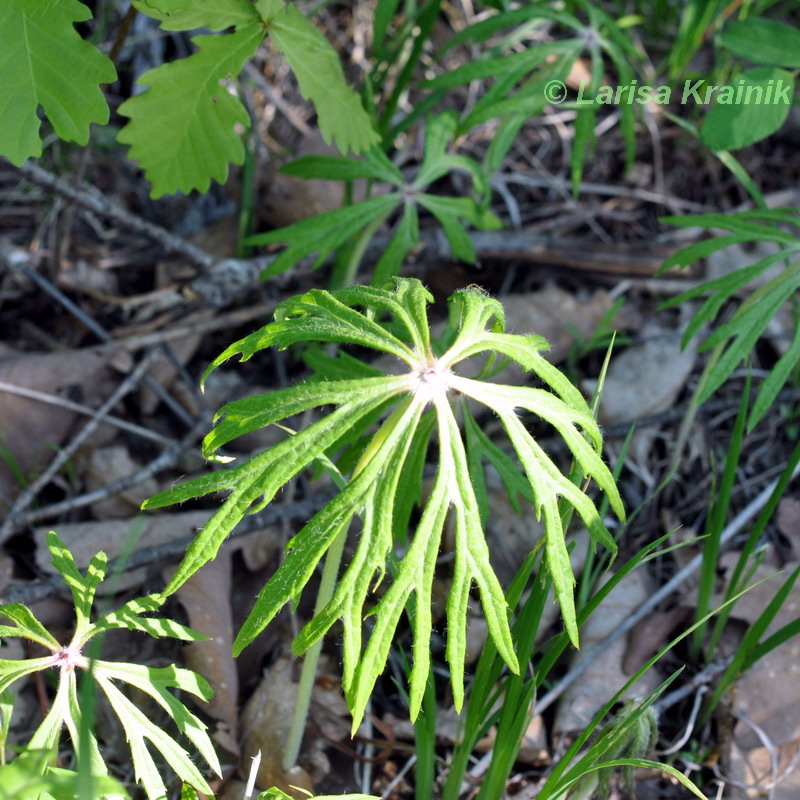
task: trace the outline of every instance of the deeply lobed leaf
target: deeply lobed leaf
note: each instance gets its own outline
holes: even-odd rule
[[[216,774],[221,774],[221,768],[205,725],[170,692],[175,688],[207,701],[214,693],[205,680],[191,671],[173,666],[158,669],[141,665],[89,659],[82,650],[94,636],[109,630],[126,628],[145,632],[155,637],[169,636],[190,641],[206,638],[175,621],[142,616],[160,608],[163,601],[155,595],[131,600],[92,624],[89,619],[95,590],[105,574],[106,556],[100,553],[93,557],[84,577],[77,567],[71,554],[57,535],[51,531],[47,540],[54,564],[74,594],[77,623],[72,640],[64,647],[41,624],[25,606],[18,604],[0,605],[0,616],[15,622],[16,627],[0,626],[0,636],[22,636],[39,643],[51,651],[51,655],[39,658],[0,662],[0,694],[21,677],[52,668],[58,669],[58,687],[47,715],[28,743],[28,752],[43,750],[49,752],[57,747],[63,728],[67,729],[79,760],[87,765],[94,780],[94,788],[109,787],[108,798],[122,797],[110,791],[116,785],[107,779],[107,771],[92,724],[84,720],[77,689],[76,672],[87,668],[106,695],[125,729],[137,778],[141,782],[148,800],[163,800],[167,789],[145,741],[155,747],[183,780],[204,793],[210,794],[208,783],[187,752],[162,727],[150,720],[113,682],[127,683],[152,698],[175,723],[179,731],[189,739]],[[49,769],[44,774],[47,779],[62,774]]]
[[[153,198],[179,191],[187,193],[194,189],[206,192],[212,179],[222,183],[227,178],[229,163],[242,164],[244,157],[244,147],[236,126],[249,126],[249,118],[240,101],[221,85],[222,80],[239,75],[245,61],[253,56],[263,37],[263,30],[254,16],[251,24],[225,36],[199,36],[192,39],[198,50],[189,57],[150,70],[142,76],[141,83],[149,87],[148,91],[130,98],[120,106],[119,113],[131,119],[118,136],[120,142],[131,145],[130,156],[139,161],[152,185]]]
[[[339,619],[344,621],[344,685],[357,727],[377,678],[383,671],[400,617],[413,597],[414,642],[410,688],[411,716],[418,714],[430,666],[431,604],[433,581],[444,523],[453,514],[456,540],[452,587],[447,605],[448,635],[447,654],[456,704],[462,703],[467,607],[473,585],[477,586],[493,643],[510,669],[519,669],[511,638],[506,601],[491,564],[481,522],[480,459],[469,453],[469,438],[503,474],[503,480],[545,516],[547,560],[570,638],[577,644],[577,624],[572,596],[573,580],[558,503],[563,497],[577,510],[596,540],[612,551],[617,549],[592,500],[555,465],[517,417],[517,408],[533,412],[559,432],[586,476],[592,476],[622,519],[625,513],[613,478],[599,455],[602,442],[599,428],[580,392],[538,353],[548,343],[536,335],[506,334],[502,304],[478,290],[463,290],[450,298],[451,320],[442,342],[431,339],[426,312],[432,298],[418,280],[395,279],[390,288],[354,287],[330,292],[315,290],[281,304],[272,323],[231,346],[212,363],[209,372],[236,354],[244,361],[269,347],[310,341],[351,343],[396,356],[407,373],[382,377],[350,354],[334,358],[310,349],[308,362],[319,366],[321,378],[224,406],[204,444],[206,454],[263,424],[273,424],[300,411],[331,404],[337,408],[271,448],[226,471],[235,479],[197,480],[158,496],[149,506],[227,488],[231,494],[193,542],[165,593],[170,593],[206,562],[245,513],[264,507],[288,480],[315,460],[328,460],[342,447],[355,449],[339,465],[349,464],[350,480],[290,541],[284,561],[262,589],[234,644],[235,655],[253,641],[285,604],[296,602],[320,561],[358,515],[363,526],[353,556],[326,606],[302,629],[292,648],[303,653]],[[459,376],[453,371],[462,360],[485,353],[506,356],[537,375],[549,389],[495,385]],[[496,413],[506,429],[522,469],[473,425],[466,445],[457,420],[460,396],[470,396]],[[408,520],[419,493],[406,485],[411,476],[420,476],[432,437],[438,438],[437,477],[411,538],[397,524]],[[393,580],[370,610],[368,602],[385,575],[387,560],[393,560]],[[364,645],[362,626],[365,615],[375,616],[374,629]],[[409,545],[405,554],[394,562],[398,540]],[[378,422],[376,431],[368,437],[363,422]]]
[[[18,167],[29,158],[41,155],[40,121],[37,111],[41,105],[59,138],[85,145],[89,138],[89,128],[92,123],[107,124],[110,112],[99,86],[117,79],[113,63],[95,47],[81,38],[73,25],[91,18],[90,9],[75,0],[60,0],[54,3],[41,0],[15,0],[0,4],[0,105],[3,123],[0,127],[0,152]]]

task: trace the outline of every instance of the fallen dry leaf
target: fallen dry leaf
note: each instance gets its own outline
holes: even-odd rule
[[[611,308],[613,300],[605,290],[600,289],[592,292],[585,301],[553,284],[548,284],[545,288],[531,293],[505,295],[502,300],[505,311],[506,329],[515,334],[534,333],[547,339],[551,346],[545,354],[550,363],[559,363],[564,360],[575,343],[574,329],[588,339],[595,331],[602,318]]]
[[[160,545],[190,537],[202,527],[211,515],[212,511],[194,511],[168,514],[143,515],[126,519],[64,523],[57,526],[57,532],[73,556],[78,567],[85,568],[97,552],[104,551],[110,560],[116,558],[125,550],[139,550]],[[140,585],[147,576],[147,567],[120,574],[112,581],[108,579],[99,585],[98,592],[119,591]],[[36,559],[39,568],[48,574],[57,574],[50,562],[50,555],[46,545],[46,536],[51,527],[34,528],[34,537],[37,547]]]
[[[197,333],[170,340],[169,345],[175,361],[171,358],[161,358],[148,370],[148,374],[161,386],[167,391],[171,391],[178,375],[180,367],[185,366],[194,355],[203,339],[203,333]],[[140,404],[142,412],[151,415],[162,401],[151,387],[143,383],[140,388]],[[214,313],[212,309],[205,309],[190,314],[182,319],[182,324],[189,326],[208,320]],[[197,408],[191,393],[185,393],[184,403],[190,407],[191,413],[198,413]]]
[[[231,549],[223,549],[218,556],[182,585],[176,594],[187,613],[189,626],[208,637],[208,641],[190,642],[183,649],[186,666],[204,677],[214,690],[214,695],[203,710],[223,725],[213,738],[230,752],[240,755],[238,740],[238,693],[239,687],[237,667],[231,651],[235,634],[231,604]]]
[[[133,459],[128,449],[120,444],[108,447],[94,449],[90,451],[83,475],[87,491],[95,491],[117,480],[132,474],[141,468],[142,464]],[[158,484],[155,478],[151,477],[114,495],[94,503],[91,507],[92,513],[100,519],[129,517],[138,512],[143,502],[158,491]]]
[[[4,456],[0,460],[0,506],[4,503],[9,504],[21,488],[17,470],[22,473],[23,481],[28,480],[53,458],[55,448],[63,442],[80,419],[89,420],[69,410],[5,392],[0,391],[0,447]],[[14,385],[64,397],[94,407],[98,405],[113,391],[115,383],[113,370],[109,367],[110,355],[90,351],[76,350],[56,353],[27,353],[5,358],[0,362],[0,381]]]
[[[239,770],[246,775],[252,759],[261,751],[261,762],[258,770],[257,785],[262,791],[274,786],[301,800],[305,795],[292,788],[292,784],[313,793],[313,784],[307,772],[299,767],[286,774],[281,767],[284,745],[288,736],[297,696],[297,685],[293,679],[295,659],[285,653],[272,666],[265,670],[261,682],[246,704],[240,722],[242,734],[242,758]]]
[[[760,727],[769,740],[776,745],[785,745],[800,739],[800,638],[794,637],[761,658],[737,680],[733,710],[735,716],[741,715]],[[775,568],[761,563],[750,580],[750,584],[768,578],[748,592],[736,602],[731,612],[731,617],[751,624],[755,622],[773,598],[775,593],[798,563],[786,563],[783,573],[777,576]],[[766,638],[781,627],[797,619],[800,614],[800,586],[796,583],[762,638]],[[740,720],[733,731],[737,745],[746,749],[762,746],[762,742],[751,726]],[[722,555],[720,565],[729,575],[738,559],[738,553],[729,552]]]
[[[800,499],[790,496],[785,496],[780,499],[777,511],[776,525],[779,531],[788,541],[792,552],[791,555],[794,560],[800,560]]]
[[[765,797],[771,800],[796,800],[800,795],[800,769],[798,769],[798,760],[800,756],[800,740],[774,747],[774,759],[768,748],[763,746],[747,749],[740,748],[734,741],[732,746],[725,775],[730,781],[725,797],[743,800],[760,800]]]
[[[259,224],[265,223],[272,227],[282,227],[313,216],[342,207],[344,199],[344,185],[342,181],[314,179],[307,180],[280,173],[275,161],[271,160],[268,165],[264,191],[259,200]],[[339,150],[332,144],[326,144],[319,130],[314,129],[303,137],[296,151],[296,156],[320,155],[339,156]],[[366,182],[362,180],[353,181],[354,202],[364,199]]]
[[[612,356],[599,408],[599,420],[606,425],[622,424],[666,410],[671,407],[688,380],[696,361],[696,343],[694,338],[682,352],[679,340],[674,331],[666,330],[654,323],[645,326],[642,333],[644,340]],[[582,385],[587,394],[593,393],[597,380],[583,380]]]
[[[569,734],[578,730],[583,730],[603,704],[620,689],[630,676],[624,672],[622,667],[626,649],[626,638],[621,637],[602,653],[594,658],[579,680],[573,682],[563,694],[556,715],[553,728],[554,735]],[[627,616],[641,606],[652,592],[651,582],[646,572],[640,568],[627,576],[610,593],[599,608],[581,628],[580,635],[582,652],[589,652],[617,628]],[[658,686],[658,676],[651,669],[624,693],[622,699],[638,696],[646,696]]]

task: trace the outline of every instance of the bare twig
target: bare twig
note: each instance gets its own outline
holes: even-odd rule
[[[0,392],[4,392],[58,407],[91,417],[96,414],[96,409],[67,399],[63,397],[8,383],[0,380]],[[176,444],[174,440],[136,424],[112,415],[106,415],[104,422],[141,437],[155,442],[165,446],[170,446]]]
[[[111,199],[97,190],[84,184],[78,187],[29,160],[15,169],[34,183],[104,218],[112,218],[127,229],[158,243],[168,251],[182,255],[192,263],[209,270],[214,266],[217,260],[198,247],[171,233],[165,229],[129,212]]]
[[[93,188],[76,187],[36,165],[28,164],[18,170],[36,183],[90,210],[154,241],[169,251],[180,255],[199,268],[200,273],[187,288],[201,301],[215,307],[225,306],[256,285],[260,274],[273,262],[275,256],[265,256],[249,259],[219,259],[160,227],[131,214]],[[529,230],[515,231],[480,231],[469,233],[479,258],[518,259],[531,263],[554,264],[621,274],[651,276],[673,249],[654,250],[645,244],[630,244],[588,249],[585,240],[554,239]],[[451,258],[449,245],[442,231],[435,230],[421,235],[425,262],[436,262]],[[661,194],[634,189],[620,189],[587,183],[581,187],[587,192],[631,195],[645,201],[663,203],[674,200]],[[565,193],[568,187],[566,180],[553,176],[542,178],[516,176],[500,176],[503,181],[546,186]],[[279,288],[309,269],[310,258],[293,269],[290,277],[284,275],[273,278],[274,285]],[[380,256],[388,242],[386,237],[374,237],[366,257]],[[684,202],[683,208],[692,207]]]
[[[113,341],[111,335],[59,289],[36,270],[26,264],[6,258],[6,262],[14,269],[28,277],[75,316],[102,341],[108,343]],[[172,411],[179,418],[190,428],[194,425],[195,421],[189,413],[150,375],[144,375],[142,380]]]
[[[187,434],[181,442],[175,442],[157,457],[140,469],[130,474],[90,492],[84,493],[19,515],[11,522],[15,529],[87,506],[113,496],[143,482],[153,475],[177,462],[180,456],[195,440],[200,434],[200,424]]]
[[[333,495],[334,491],[327,491],[289,505],[278,505],[270,506],[260,513],[245,517],[238,525],[229,538],[236,538],[286,520],[306,520],[322,507]],[[138,550],[125,560],[115,559],[109,563],[108,572],[121,571],[125,572],[140,568],[172,561],[182,556],[194,537],[190,536],[182,539]],[[58,593],[63,586],[63,579],[59,575],[43,580],[9,587],[4,596],[0,598],[1,603],[17,602],[29,604]]]
[[[112,408],[137,385],[146,371],[160,354],[154,350],[145,355],[135,369],[130,372],[111,395],[96,411],[80,432],[72,440],[69,444],[60,449],[48,467],[22,492],[9,510],[5,521],[0,529],[0,543],[6,540],[14,528],[16,519],[30,504],[39,492],[66,463],[80,446],[97,428]]]

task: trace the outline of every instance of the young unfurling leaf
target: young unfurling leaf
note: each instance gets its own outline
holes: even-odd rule
[[[96,789],[111,800],[120,800],[128,795],[115,791],[118,784],[110,778],[92,725],[86,725],[79,700],[77,674],[88,670],[108,699],[125,730],[137,780],[141,782],[148,800],[160,800],[166,796],[166,785],[149,749],[154,746],[183,781],[209,796],[212,790],[187,751],[169,734],[149,718],[121,691],[120,685],[127,684],[152,698],[217,774],[222,772],[205,724],[171,693],[172,688],[207,701],[214,693],[204,679],[189,670],[171,666],[159,668],[90,658],[87,646],[96,635],[115,629],[139,630],[156,638],[167,636],[187,641],[203,640],[203,636],[172,620],[142,615],[160,609],[164,601],[156,596],[137,598],[91,623],[90,617],[95,591],[105,575],[106,557],[101,552],[92,559],[84,576],[60,538],[52,531],[47,539],[54,566],[72,591],[76,612],[76,625],[70,641],[63,645],[45,629],[28,608],[17,603],[0,605],[0,617],[15,624],[0,626],[0,637],[20,637],[30,639],[50,651],[50,655],[13,661],[0,661],[0,697],[18,679],[35,672],[54,669],[58,672],[56,692],[46,717],[27,744],[27,755],[44,752],[48,757],[28,759],[0,778],[0,787],[8,789],[15,770],[23,769],[20,776],[29,782],[14,797],[39,797],[39,792],[74,785],[76,774],[49,767],[49,755],[57,747],[66,726],[78,756],[89,760]]]

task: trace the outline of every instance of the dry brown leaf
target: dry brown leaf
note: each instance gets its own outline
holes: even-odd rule
[[[274,785],[282,789],[284,784],[293,784],[310,789],[312,785],[330,774],[331,766],[325,751],[329,743],[349,739],[351,722],[349,710],[344,700],[339,677],[333,674],[333,667],[325,656],[320,658],[310,706],[301,756],[301,765],[286,773],[281,768],[283,749],[290,727],[297,696],[297,686],[293,675],[300,665],[287,653],[280,657],[264,674],[262,681],[246,705],[240,721],[243,741],[243,756],[240,766],[242,775],[249,767],[249,760],[261,748],[262,760],[258,774],[258,784],[262,789]]]
[[[631,630],[628,640],[622,666],[624,674],[630,676],[663,647],[668,643],[670,634],[687,615],[687,609],[681,606],[677,606],[671,610],[662,612],[658,611],[649,615]]]
[[[178,373],[178,365],[183,366],[195,355],[204,335],[200,333],[170,340],[169,344],[177,364],[170,358],[159,359],[149,370],[149,375],[167,391],[171,391]],[[140,389],[140,404],[144,414],[152,414],[158,406],[161,400],[152,388],[143,383]],[[210,318],[215,312],[211,309],[204,309],[190,314],[183,318],[181,324],[189,326],[202,322]],[[182,399],[185,405],[188,405],[192,413],[197,413],[199,409],[195,407],[194,399],[189,392],[184,392]]]
[[[344,185],[342,181],[314,179],[308,180],[279,173],[275,161],[270,161],[267,172],[265,191],[259,200],[260,222],[267,223],[273,227],[282,227],[322,213],[340,208],[344,199]],[[321,155],[336,156],[340,155],[336,147],[325,143],[318,128],[303,137],[296,151],[296,156]],[[364,198],[366,182],[362,180],[354,181],[354,201]]]
[[[625,638],[621,637],[602,653],[593,659],[578,681],[573,682],[563,694],[556,715],[553,728],[555,735],[568,734],[578,730],[583,730],[606,700],[617,692],[629,678],[622,666],[626,648]],[[645,571],[640,569],[633,572],[620,582],[610,593],[599,608],[582,627],[580,633],[582,651],[589,652],[615,630],[629,614],[639,608],[652,592],[652,585]],[[651,669],[623,695],[622,699],[638,696],[646,696],[658,686],[658,677]]]
[[[73,555],[78,566],[84,569],[97,552],[104,551],[110,560],[120,555],[126,547],[126,543],[131,536],[137,536],[134,545],[136,550],[157,546],[192,536],[202,527],[211,515],[212,511],[194,511],[169,514],[147,515],[128,519],[64,523],[57,526],[57,532]],[[147,575],[147,567],[120,574],[114,581],[107,580],[99,585],[98,592],[124,590],[140,585]],[[51,527],[34,528],[34,537],[37,547],[37,565],[48,574],[57,574],[50,562],[50,556],[46,546],[46,536]]]
[[[61,444],[73,429],[81,416],[70,410],[0,391],[0,445],[3,449],[4,458],[0,458],[0,505],[10,502],[20,489],[20,483],[9,463],[13,464],[29,479],[53,458],[54,448]],[[60,396],[95,407],[113,391],[115,384],[113,371],[109,368],[110,358],[109,354],[78,350],[48,354],[27,353],[4,359],[0,364],[0,381],[22,387]]]
[[[800,639],[794,637],[765,655],[737,680],[733,713],[745,717],[760,727],[770,741],[776,745],[785,745],[800,739]],[[783,573],[778,576],[774,567],[761,564],[751,579],[751,584],[768,577],[737,601],[731,612],[731,617],[751,624],[757,620],[786,578],[799,564],[786,563]],[[772,623],[768,627],[762,639],[800,617],[800,586],[795,584]],[[743,748],[758,748],[762,743],[753,729],[741,720],[733,732],[738,745]],[[738,559],[738,553],[728,552],[721,557],[720,563],[729,575]]]
[[[595,290],[585,301],[553,284],[549,284],[539,291],[523,294],[510,294],[503,297],[503,304],[505,311],[506,329],[512,333],[534,333],[547,339],[551,346],[545,354],[550,363],[558,363],[564,360],[575,343],[574,328],[586,339],[591,336],[604,316],[612,306],[613,300],[605,290]]]
[[[725,797],[738,800],[760,800],[767,797],[771,800],[796,800],[800,795],[800,769],[797,764],[800,759],[800,740],[774,747],[775,763],[767,747],[761,746],[749,749],[741,748],[733,741],[725,774],[730,781]]]
[[[776,523],[778,529],[782,535],[786,537],[789,541],[792,552],[792,557],[796,560],[800,559],[800,499],[790,496],[785,496],[781,498],[778,506]]]
[[[140,550],[190,538],[200,530],[214,512],[210,510],[140,515],[125,519],[65,523],[57,526],[57,532],[72,553],[78,567],[85,568],[93,556],[100,551],[105,552],[110,561],[121,554],[130,536],[135,536],[134,549]],[[234,552],[263,539],[264,548],[279,549],[280,543],[277,528],[271,527],[251,532],[245,536],[231,538],[224,546]],[[118,591],[140,585],[146,577],[148,568],[144,567],[121,574],[114,586],[109,586],[108,581],[100,584],[98,592],[113,590]],[[46,573],[55,574],[46,545],[46,536],[51,527],[34,528],[34,537],[37,547],[37,564]]]
[[[125,446],[114,445],[110,447],[94,449],[90,452],[84,471],[84,479],[87,491],[97,490],[117,480],[132,474],[141,468],[142,464],[134,460]],[[151,477],[114,495],[94,503],[90,508],[97,518],[125,518],[137,513],[143,502],[158,491],[158,484],[155,478]]]
[[[188,616],[189,626],[208,637],[208,641],[190,642],[183,649],[186,666],[201,675],[209,682],[215,693],[204,709],[210,716],[224,725],[213,737],[229,751],[240,755],[238,743],[238,694],[239,686],[236,662],[231,653],[235,633],[230,599],[231,595],[231,549],[223,549],[217,558],[206,564],[201,571],[192,576],[176,593]]]
[[[246,775],[252,759],[261,751],[261,762],[258,770],[257,785],[262,791],[274,786],[299,799],[305,796],[292,788],[292,784],[313,793],[313,783],[307,772],[299,767],[286,774],[281,767],[284,745],[289,732],[297,696],[297,685],[293,679],[295,660],[287,654],[280,657],[272,666],[265,670],[260,684],[246,704],[240,720],[242,735],[242,758],[239,770]]]
[[[674,335],[674,331],[666,330],[654,323],[645,326],[642,331],[643,341],[612,357],[605,383],[599,410],[599,419],[606,425],[622,424],[669,409],[685,385],[693,369],[696,358],[696,345],[693,339],[682,351],[679,338]],[[597,380],[586,380],[581,383],[588,394],[594,392]]]

